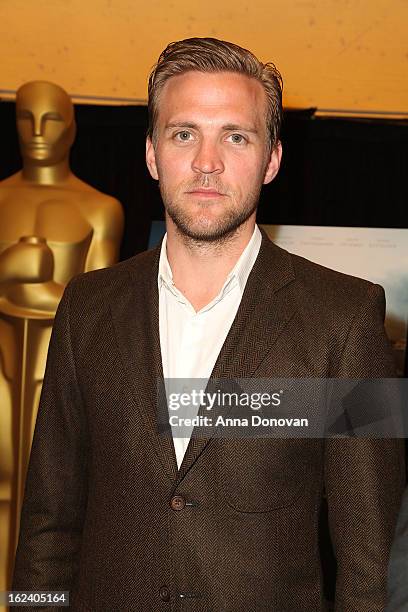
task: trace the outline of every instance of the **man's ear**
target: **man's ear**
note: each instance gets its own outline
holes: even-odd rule
[[[153,144],[151,138],[148,136],[146,139],[146,163],[150,173],[153,179],[158,180],[158,175],[156,162],[156,158]]]
[[[263,184],[267,184],[271,182],[275,177],[278,173],[281,161],[282,155],[282,146],[280,140],[272,150],[270,154],[269,160],[265,171],[265,175],[264,179]]]

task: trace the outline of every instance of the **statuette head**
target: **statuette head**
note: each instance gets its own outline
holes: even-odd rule
[[[18,90],[16,96],[16,119],[21,153],[25,163],[33,165],[52,165],[66,159],[75,138],[76,128],[72,101],[66,92],[56,84],[44,81],[33,81],[24,84]]]

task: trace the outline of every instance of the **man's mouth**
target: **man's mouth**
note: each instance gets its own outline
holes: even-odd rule
[[[205,198],[211,198],[222,197],[226,194],[221,193],[214,189],[202,188],[199,188],[187,191],[187,194]]]

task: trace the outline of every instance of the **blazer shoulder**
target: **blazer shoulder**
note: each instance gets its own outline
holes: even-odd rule
[[[266,245],[269,260],[271,264],[268,273],[273,283],[274,267],[282,277],[282,269],[286,270],[286,280],[299,310],[310,320],[326,321],[330,326],[335,321],[337,327],[342,322],[348,326],[356,315],[366,309],[375,311],[380,318],[384,319],[385,307],[385,296],[383,288],[379,285],[364,279],[334,270],[283,249],[269,241]]]
[[[344,299],[348,301],[353,300],[361,300],[376,285],[372,282],[358,277],[340,272],[311,261],[298,255],[290,254],[291,259],[296,278],[306,290],[307,289],[312,293],[316,293],[327,299],[334,298],[341,301]]]
[[[335,377],[362,378],[393,377],[395,373],[394,359],[384,329],[385,305],[385,295],[382,287],[369,281],[333,270],[291,253],[290,258],[293,266],[295,282],[290,287],[297,306],[304,336],[313,338],[313,351],[319,347],[327,359],[328,375]]]
[[[336,271],[296,255],[290,254],[297,282],[297,298],[298,304],[306,317],[317,319],[333,330],[348,329],[357,320],[367,320],[382,327],[384,321],[386,304],[384,288],[379,285],[364,279]]]
[[[69,284],[81,289],[81,291],[102,291],[116,288],[123,283],[144,283],[147,279],[150,283],[153,274],[157,273],[157,267],[160,250],[156,248],[142,252],[130,258],[108,267],[79,274],[72,279]]]

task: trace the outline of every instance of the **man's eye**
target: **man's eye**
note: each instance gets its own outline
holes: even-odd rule
[[[185,142],[190,140],[192,136],[192,134],[188,131],[183,130],[183,131],[177,133],[175,136],[177,140]]]
[[[247,141],[246,140],[241,134],[237,134],[231,134],[229,137],[231,141],[235,144],[242,144]]]

